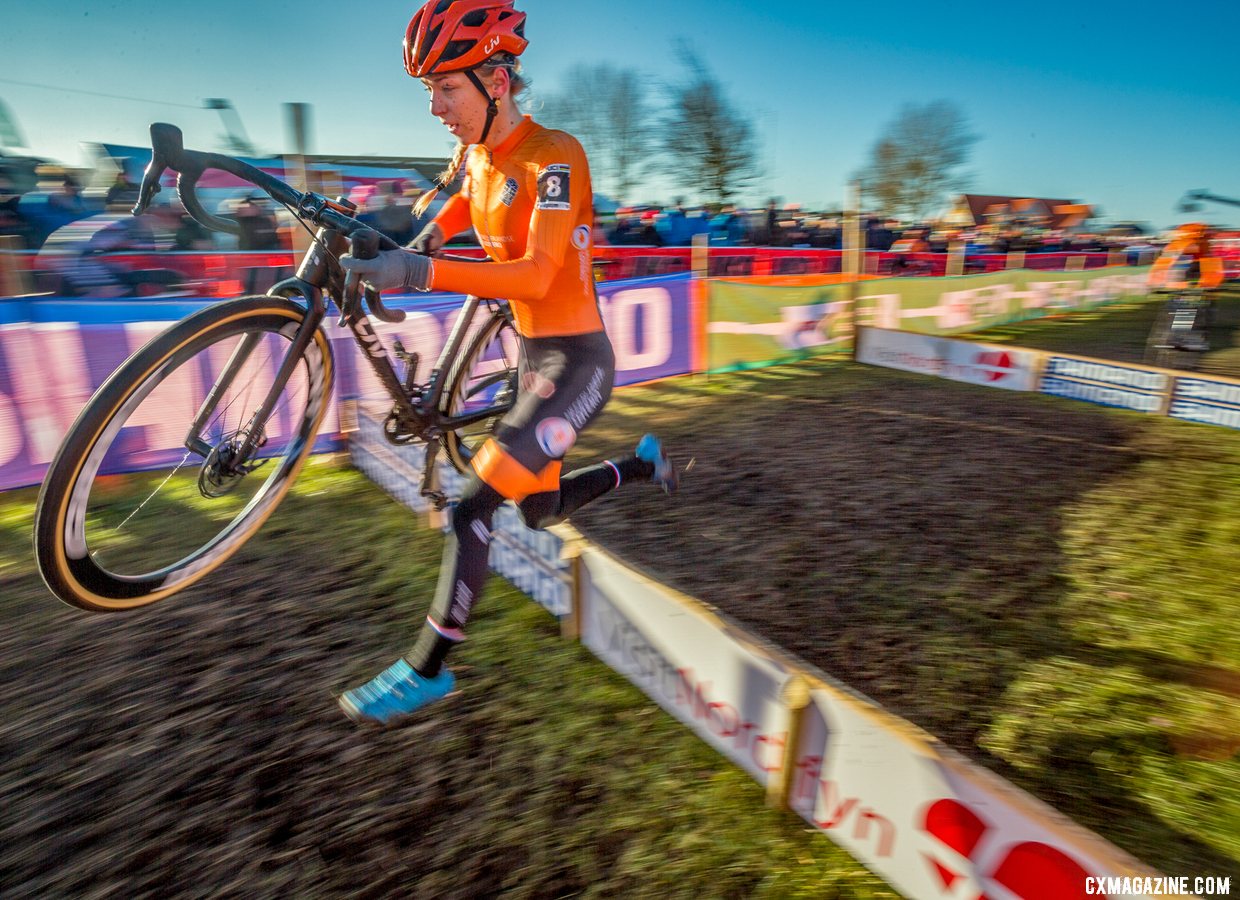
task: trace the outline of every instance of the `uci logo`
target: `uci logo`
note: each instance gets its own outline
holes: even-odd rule
[[[489,56],[498,46],[500,41],[499,37],[496,36],[491,38],[484,47],[484,54]]]

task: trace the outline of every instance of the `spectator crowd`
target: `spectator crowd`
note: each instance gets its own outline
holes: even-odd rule
[[[63,295],[130,296],[175,284],[178,276],[173,266],[131,271],[108,262],[109,254],[292,250],[294,218],[257,190],[232,190],[231,195],[215,198],[216,214],[236,222],[236,236],[208,231],[188,215],[172,190],[158,194],[148,216],[135,217],[130,213],[139,193],[135,175],[121,166],[109,183],[99,183],[99,175],[47,166],[23,172],[0,156],[0,237],[6,238],[3,249],[34,251],[41,288]],[[679,199],[667,206],[602,207],[596,218],[595,243],[601,246],[686,247],[703,234],[712,246],[842,249],[846,222],[840,212],[803,210],[800,205],[772,200],[761,208],[687,206]],[[864,215],[860,221],[864,248],[872,251],[943,253],[961,246],[967,255],[1012,252],[1102,252],[1156,241],[1134,229],[1103,231],[1056,231],[1037,219],[1010,221],[964,229]],[[403,245],[408,243],[424,225],[411,214],[419,192],[401,177],[354,186],[349,198],[358,205],[358,217]]]
[[[615,246],[687,246],[697,235],[705,234],[714,246],[757,246],[822,249],[843,249],[845,222],[842,212],[805,212],[799,204],[780,204],[773,199],[762,209],[745,209],[734,206],[686,208],[680,200],[667,207],[648,206],[622,207],[599,218],[602,241]],[[1135,228],[1095,231],[1052,229],[1047,221],[1031,219],[964,229],[940,226],[932,222],[906,223],[875,215],[861,215],[861,237],[865,250],[946,253],[956,243],[963,243],[967,253],[1050,252],[1101,252],[1126,247],[1144,236]]]

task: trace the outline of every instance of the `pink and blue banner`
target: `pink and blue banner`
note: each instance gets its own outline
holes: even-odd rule
[[[208,303],[202,300],[63,300],[42,298],[0,301],[0,490],[39,483],[70,426],[91,395],[124,360],[150,338]],[[617,385],[633,384],[691,372],[693,344],[689,278],[687,274],[600,284],[600,301],[617,360]],[[424,360],[421,375],[424,379],[448,335],[463,298],[458,295],[433,294],[387,298],[389,306],[406,310],[408,318],[398,325],[375,323],[389,349],[396,338]],[[341,437],[337,405],[341,400],[383,396],[368,365],[361,361],[352,337],[329,317],[326,327],[336,355],[337,373],[333,402],[325,420],[319,450],[339,445]],[[148,453],[161,447],[143,446]]]

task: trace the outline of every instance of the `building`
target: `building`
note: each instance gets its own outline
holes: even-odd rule
[[[956,197],[950,211],[942,218],[945,225],[966,229],[990,226],[1038,227],[1057,231],[1080,230],[1095,212],[1092,206],[1065,199],[1037,198],[994,195],[962,194]]]

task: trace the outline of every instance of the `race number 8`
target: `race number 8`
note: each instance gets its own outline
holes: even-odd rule
[[[538,177],[538,197],[537,208],[542,210],[553,209],[559,209],[566,210],[570,208],[570,166],[566,164],[550,164],[540,171]]]

